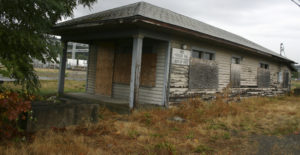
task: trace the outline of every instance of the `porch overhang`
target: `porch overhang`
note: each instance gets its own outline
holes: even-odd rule
[[[195,31],[182,27],[163,22],[145,17],[139,15],[135,16],[116,19],[96,21],[87,23],[69,25],[65,26],[53,26],[53,34],[62,36],[62,39],[65,40],[86,42],[95,39],[103,39],[123,37],[130,37],[134,35],[141,34],[147,37],[168,41],[175,36],[182,36],[187,37],[188,35],[190,39],[197,39],[204,40],[209,42],[211,41],[224,46],[237,49],[246,51],[253,54],[256,54],[268,57],[283,63],[289,63],[293,64],[296,63],[292,60],[274,55],[243,45],[224,39]],[[76,31],[76,34],[73,32]]]

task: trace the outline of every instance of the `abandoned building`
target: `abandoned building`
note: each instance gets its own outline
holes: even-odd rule
[[[59,23],[53,27],[53,34],[60,36],[65,46],[61,59],[61,63],[59,79],[59,95],[64,93],[64,78],[66,62],[66,48],[67,42],[76,42],[89,44],[89,53],[86,89],[86,93],[77,96],[84,98],[90,98],[109,103],[123,103],[132,108],[138,105],[151,104],[168,107],[169,103],[176,102],[192,97],[219,92],[229,86],[233,92],[258,95],[275,95],[290,90],[291,71],[295,70],[293,66],[293,61],[257,44],[237,35],[163,8],[144,2],[136,3],[85,16]]]

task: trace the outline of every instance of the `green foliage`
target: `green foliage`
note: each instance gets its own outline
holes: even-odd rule
[[[205,145],[201,145],[197,146],[197,147],[194,152],[197,153],[210,153],[214,151],[213,148],[210,147]]]
[[[145,113],[144,116],[144,123],[147,125],[151,125],[152,123],[152,117],[150,113]]]
[[[298,79],[299,77],[299,72],[292,72],[292,78],[294,79]]]
[[[77,52],[79,53],[76,53],[76,59],[87,60],[88,60],[88,53],[83,53],[85,52],[81,53]]]
[[[60,44],[55,37],[50,35],[52,26],[63,18],[69,17],[73,15],[73,9],[78,5],[90,7],[97,0],[28,0],[24,1],[14,0],[0,0],[0,62],[5,68],[0,69],[0,73],[4,76],[16,79],[15,84],[21,84],[26,91],[33,92],[39,88],[40,84],[37,76],[32,64],[32,58],[39,60],[45,63],[47,61],[56,61],[56,58],[59,52],[62,48]]]
[[[186,138],[189,139],[194,139],[194,137],[195,137],[193,132],[190,132],[187,136],[186,134]]]
[[[225,134],[224,132],[223,138],[226,139],[230,139],[231,137],[230,133],[226,132]]]
[[[134,130],[130,130],[129,132],[128,130],[128,134],[130,138],[136,138],[141,135],[137,132],[139,131]]]
[[[154,146],[154,149],[158,151],[156,151],[157,153],[158,154],[175,154],[176,150],[174,145],[166,141],[159,143]]]

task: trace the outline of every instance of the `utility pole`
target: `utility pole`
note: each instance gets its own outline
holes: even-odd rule
[[[298,6],[300,7],[300,0],[296,1],[297,0],[290,0],[293,2]]]
[[[284,46],[282,42],[280,45],[280,54],[281,56],[285,56]]]

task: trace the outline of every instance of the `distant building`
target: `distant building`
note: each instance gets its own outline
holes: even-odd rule
[[[88,56],[89,46],[88,44],[77,43],[73,42],[68,42],[68,48],[67,53],[68,51],[68,56],[66,56],[70,59],[76,59],[87,60]]]
[[[89,45],[87,44],[78,43],[72,42],[68,42],[67,51],[67,68],[81,67],[86,68],[87,66],[87,62],[89,49]],[[53,62],[46,62],[45,64],[40,61],[35,59],[36,60],[33,60],[34,67],[41,68],[59,68],[59,63]],[[56,59],[59,60],[59,57]]]
[[[298,80],[300,80],[300,65],[295,65],[295,67],[298,73]]]

